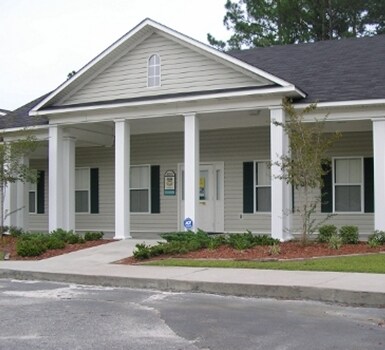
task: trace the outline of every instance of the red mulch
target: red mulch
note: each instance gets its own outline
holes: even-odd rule
[[[215,250],[205,249],[200,250],[181,255],[167,256],[163,256],[160,258],[169,258],[208,259],[221,259],[244,260],[268,260],[272,259],[276,260],[281,259],[305,259],[315,257],[330,256],[349,255],[385,252],[385,246],[381,246],[374,248],[370,248],[366,243],[362,242],[358,244],[348,244],[344,245],[338,250],[330,249],[327,244],[312,242],[305,246],[301,245],[301,242],[286,242],[280,243],[280,253],[276,255],[271,255],[269,246],[257,246],[251,249],[241,250],[237,250],[227,246],[222,246]],[[137,260],[132,257],[128,257],[119,261],[118,263],[125,264],[133,264],[142,262],[142,260]]]
[[[82,244],[67,244],[64,249],[49,250],[39,256],[35,257],[22,257],[17,255],[16,250],[16,238],[9,236],[3,236],[3,238],[0,238],[0,252],[10,253],[10,260],[40,260],[72,252],[109,243],[115,241],[111,239],[106,239],[94,241],[87,241]]]

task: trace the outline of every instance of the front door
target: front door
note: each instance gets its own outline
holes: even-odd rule
[[[207,232],[223,232],[224,221],[223,208],[223,163],[217,163],[213,164],[201,164],[200,167],[199,190],[198,224],[199,229],[201,229]],[[183,231],[183,221],[185,217],[184,212],[184,168],[182,164],[180,167],[180,177],[182,180],[182,185],[180,189],[181,196],[180,203],[179,228]]]

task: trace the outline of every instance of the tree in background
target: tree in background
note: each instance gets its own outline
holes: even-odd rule
[[[327,158],[327,153],[335,141],[340,137],[339,133],[334,133],[330,135],[324,134],[324,127],[327,116],[320,120],[314,119],[311,124],[304,122],[305,117],[316,109],[316,104],[312,104],[300,111],[296,110],[290,102],[285,100],[283,104],[286,115],[286,119],[284,123],[273,121],[274,125],[282,127],[287,135],[289,140],[289,153],[281,156],[280,160],[272,164],[272,166],[278,166],[282,174],[276,177],[283,180],[294,188],[299,193],[300,197],[293,211],[299,215],[301,224],[301,240],[303,244],[306,244],[310,234],[314,233],[317,228],[329,218],[318,220],[315,215],[317,207],[321,204],[322,200],[321,195],[315,195],[323,186],[323,176],[326,175],[325,165],[329,165],[330,161]]]
[[[23,162],[23,158],[31,154],[37,147],[37,142],[35,137],[29,135],[16,141],[12,141],[8,142],[3,139],[0,145],[0,198],[2,209],[0,212],[0,236],[3,237],[4,223],[6,218],[14,212],[7,212],[4,207],[6,190],[9,184],[19,181],[26,183],[35,183],[37,180],[37,174],[35,170],[31,169]],[[24,209],[25,208],[17,208],[16,211]]]
[[[207,35],[209,43],[215,47],[225,50],[306,42],[364,36],[385,33],[385,2],[373,0],[241,0],[235,1],[227,0],[225,5],[226,13],[223,22],[227,29],[233,33],[226,42],[214,38],[211,34]]]

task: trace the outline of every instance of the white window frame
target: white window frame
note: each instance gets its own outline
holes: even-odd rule
[[[146,167],[148,168],[148,187],[132,187],[131,189],[131,183],[129,184],[130,186],[130,197],[131,195],[131,190],[148,190],[148,211],[146,212],[132,212],[131,209],[131,199],[130,202],[130,214],[132,215],[136,215],[151,214],[151,165],[149,164],[140,164],[136,165],[131,165],[130,168],[130,172],[131,172],[131,168]],[[130,174],[130,182],[131,180],[131,173]]]
[[[157,88],[161,86],[161,58],[159,54],[157,53],[153,53],[148,57],[147,62],[147,87],[150,88]],[[159,80],[159,84],[150,85],[149,82],[151,77],[153,79],[158,78]],[[152,74],[151,68],[156,67],[158,66],[159,68],[159,75]],[[158,61],[158,63],[152,64],[150,66],[150,61],[152,57],[157,57]]]
[[[259,188],[270,188],[270,195],[271,193],[271,172],[270,175],[270,185],[257,185],[256,173],[257,167],[257,163],[265,163],[269,164],[270,162],[270,160],[255,160],[253,163],[253,187],[254,191],[253,195],[254,201],[253,203],[254,211],[255,214],[266,214],[271,213],[271,209],[270,207],[270,211],[257,211],[256,200],[256,189]]]
[[[29,187],[28,194],[28,213],[31,214],[37,214],[37,182],[33,183],[29,183],[30,189]],[[30,211],[30,197],[29,199],[30,193],[34,193],[35,195],[35,209],[34,211]],[[34,187],[31,189],[32,185]]]
[[[75,204],[74,202],[75,208],[75,214],[78,215],[85,215],[90,214],[91,199],[90,198],[91,194],[91,190],[90,171],[91,167],[76,167],[75,170]],[[85,211],[79,212],[76,211],[76,191],[87,191],[88,193],[88,197],[87,195],[88,201],[88,210],[86,213]],[[88,172],[89,184],[88,189],[80,189],[76,188],[76,170],[88,170]]]
[[[332,157],[332,181],[333,187],[332,185],[333,201],[333,213],[340,214],[360,214],[364,213],[364,156],[339,156],[337,157]],[[360,186],[360,205],[361,211],[336,211],[335,205],[336,203],[336,197],[335,190],[336,186]],[[361,163],[361,183],[336,183],[335,178],[336,180],[336,171],[335,160],[347,160],[349,159],[359,159]]]

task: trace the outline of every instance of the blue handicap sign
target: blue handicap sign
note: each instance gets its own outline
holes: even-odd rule
[[[184,227],[187,229],[191,229],[193,226],[193,222],[191,218],[186,218],[184,221]]]

